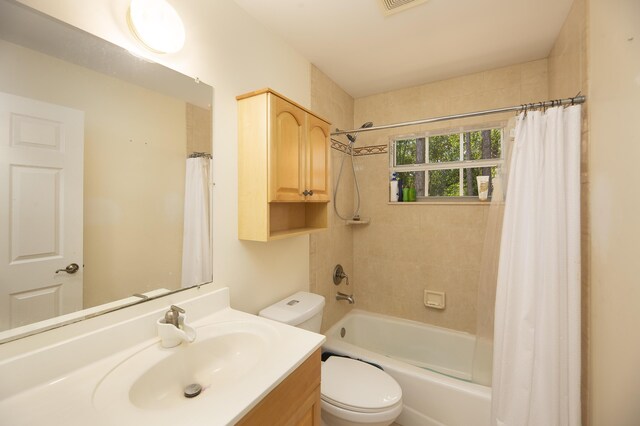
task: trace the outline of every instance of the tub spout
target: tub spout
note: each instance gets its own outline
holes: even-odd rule
[[[348,295],[341,292],[337,292],[336,296],[336,300],[341,301],[339,300],[344,300],[348,301],[349,304],[354,304],[355,302],[353,295]]]

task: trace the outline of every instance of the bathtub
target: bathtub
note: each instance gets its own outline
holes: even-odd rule
[[[416,322],[354,309],[326,332],[327,341],[323,346],[323,351],[344,355],[374,363],[380,366],[398,382],[402,388],[404,408],[397,422],[404,426],[489,426],[492,388],[471,382],[475,337],[469,334]]]

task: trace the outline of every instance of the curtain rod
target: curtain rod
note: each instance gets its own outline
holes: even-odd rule
[[[414,125],[430,123],[455,119],[467,118],[500,113],[516,111],[526,111],[539,108],[547,108],[569,104],[571,105],[584,103],[587,100],[585,96],[579,94],[574,97],[556,100],[543,101],[539,102],[524,104],[516,106],[480,111],[458,114],[418,120],[363,128],[348,130],[342,130],[336,129],[336,131],[331,133],[331,136],[387,129]]]

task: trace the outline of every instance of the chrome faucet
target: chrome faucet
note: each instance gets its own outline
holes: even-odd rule
[[[355,302],[353,295],[348,295],[341,292],[337,292],[336,296],[336,300],[341,301],[339,300],[344,300],[348,301],[349,304],[354,304]]]
[[[180,314],[185,314],[185,310],[175,305],[171,305],[169,310],[165,314],[164,319],[166,324],[171,324],[177,328],[180,328],[179,320]]]
[[[186,319],[185,310],[172,304],[170,308],[165,314],[163,318],[158,319],[157,324],[158,333],[161,341],[161,345],[165,348],[170,348],[178,346],[183,342],[192,343],[196,337],[196,332],[193,328],[186,324],[185,325]]]

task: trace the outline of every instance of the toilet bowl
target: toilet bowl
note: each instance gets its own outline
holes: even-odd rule
[[[322,419],[329,426],[352,426],[356,425],[383,426],[390,425],[400,414],[402,410],[402,390],[396,381],[384,371],[363,362],[344,357],[332,356],[322,363],[321,399]]]
[[[321,376],[321,414],[323,425],[332,426],[389,426],[402,412],[402,390],[396,381],[389,375],[380,369],[361,361],[339,356],[332,356],[322,363]],[[260,316],[319,333],[320,329],[325,298],[319,295],[305,292],[299,292],[260,311]]]

